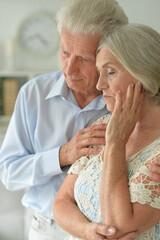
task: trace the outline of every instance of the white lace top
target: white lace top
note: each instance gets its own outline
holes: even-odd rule
[[[76,161],[69,169],[68,174],[79,174],[76,182],[74,191],[75,199],[79,208],[87,218],[91,221],[98,222],[102,222],[99,200],[99,190],[101,174],[103,165],[102,158],[103,146],[101,151],[98,155],[90,156],[85,156]],[[150,181],[148,175],[149,171],[147,167],[156,158],[160,156],[160,137],[146,147],[141,150],[137,153],[132,156],[128,158],[127,164],[129,184],[129,189],[131,198],[131,202],[138,202],[142,204],[148,204],[155,208],[160,209],[160,196],[156,193],[155,188],[157,184],[156,182]],[[136,237],[136,240],[160,240],[160,221],[156,225]],[[110,114],[109,114],[98,120],[95,124],[104,123],[108,123],[110,118]],[[67,235],[66,240],[78,240],[78,239],[70,235]]]

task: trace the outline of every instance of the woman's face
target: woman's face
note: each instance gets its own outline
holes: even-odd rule
[[[136,83],[137,81],[124,67],[111,52],[107,47],[103,47],[100,51],[97,56],[96,62],[96,66],[99,73],[99,79],[97,85],[97,89],[103,92],[104,99],[107,106],[107,109],[112,112],[114,108],[116,95],[117,91],[120,90],[123,98],[123,102],[125,100],[127,88],[130,82]]]

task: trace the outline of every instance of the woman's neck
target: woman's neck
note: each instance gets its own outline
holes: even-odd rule
[[[144,105],[143,103],[142,109],[139,120],[136,125],[127,143],[126,148],[126,156],[127,158],[140,150],[148,145],[160,136],[160,105],[156,105],[151,103],[147,101],[144,101]]]
[[[143,131],[149,130],[156,129],[160,128],[160,105],[155,104],[151,103],[150,102],[147,98],[144,101],[143,106],[142,104],[142,109],[140,114],[139,121],[138,121],[134,130]]]

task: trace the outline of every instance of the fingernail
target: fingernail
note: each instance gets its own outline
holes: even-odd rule
[[[151,170],[152,170],[152,166],[148,166],[148,169]]]
[[[154,175],[154,174],[150,172],[148,176],[149,176],[150,179],[153,179]]]
[[[136,83],[140,86],[142,86],[141,82],[138,81],[138,83]]]
[[[108,233],[112,235],[116,233],[116,229],[113,227],[108,227]]]
[[[154,163],[159,164],[160,164],[160,160],[158,159],[157,158],[154,162]]]

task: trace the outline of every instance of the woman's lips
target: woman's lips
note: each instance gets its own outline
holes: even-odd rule
[[[105,101],[106,100],[110,98],[111,98],[111,96],[105,95],[104,96]]]

